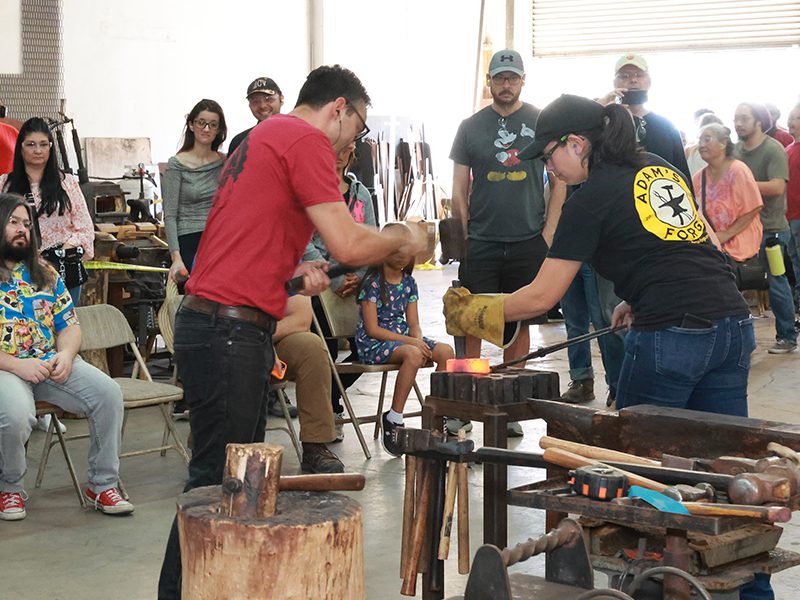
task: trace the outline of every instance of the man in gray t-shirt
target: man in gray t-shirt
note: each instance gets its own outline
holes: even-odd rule
[[[537,108],[520,100],[521,90],[525,83],[523,60],[517,51],[507,49],[496,53],[491,59],[486,80],[494,102],[462,122],[455,137],[450,155],[455,164],[452,200],[454,216],[461,220],[466,246],[466,255],[461,261],[459,276],[461,283],[473,293],[511,293],[531,282],[535,277],[547,253],[547,245],[542,237],[545,208],[543,185],[544,163],[540,160],[520,161],[516,154],[533,141],[535,124],[539,113]],[[528,354],[530,344],[529,331],[526,324],[521,329],[515,342],[504,350],[504,361]],[[468,337],[466,347],[467,357],[480,357],[481,339]],[[519,424],[509,425],[509,435],[523,435]]]
[[[791,237],[786,216],[786,184],[788,180],[788,158],[782,145],[764,133],[772,126],[768,110],[762,104],[742,103],[736,109],[734,120],[735,129],[740,140],[735,147],[735,156],[749,167],[753,174],[762,197],[764,207],[760,214],[764,233],[760,253],[761,259],[768,273],[770,305],[776,320],[776,344],[767,351],[773,354],[789,353],[796,349],[797,334],[794,328],[795,309],[791,287],[785,274],[774,277],[769,271],[765,251],[766,241],[776,239],[784,253]]]

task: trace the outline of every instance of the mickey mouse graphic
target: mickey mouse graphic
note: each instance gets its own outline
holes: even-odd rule
[[[507,168],[512,168],[522,163],[518,157],[519,148],[511,148],[518,137],[523,137],[534,138],[534,130],[529,127],[524,123],[521,124],[520,132],[519,136],[515,133],[508,131],[505,119],[501,118],[499,121],[498,136],[494,142],[494,146],[502,150],[496,153],[495,157],[500,164]],[[526,178],[509,174],[509,179],[514,180],[520,180]],[[505,176],[496,178],[497,180],[504,179]],[[492,173],[489,180],[493,180]]]

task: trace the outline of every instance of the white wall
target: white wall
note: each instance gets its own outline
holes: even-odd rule
[[[64,50],[67,111],[75,120],[81,137],[150,137],[154,161],[166,161],[177,149],[185,116],[199,99],[208,98],[218,101],[225,112],[229,130],[228,139],[255,122],[248,108],[245,96],[247,85],[258,76],[270,76],[282,87],[288,106],[292,105],[307,73],[306,2],[271,0],[229,0],[225,2],[206,0],[140,0],[134,3],[103,0],[64,0]]]
[[[0,73],[9,74],[19,73],[21,69],[21,0],[1,0],[0,5]]]

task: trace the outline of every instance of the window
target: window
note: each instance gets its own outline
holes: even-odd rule
[[[777,0],[630,0],[532,0],[533,55],[538,57],[583,55],[611,53],[761,47],[785,47],[800,44],[800,1]]]

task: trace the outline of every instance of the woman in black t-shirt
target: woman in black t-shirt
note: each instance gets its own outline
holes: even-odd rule
[[[534,142],[519,154],[520,159],[543,158],[549,171],[569,185],[583,184],[564,206],[548,256],[534,281],[510,296],[493,299],[451,289],[445,298],[449,334],[484,335],[488,315],[502,302],[505,321],[525,319],[544,313],[562,297],[584,260],[590,263],[600,275],[614,282],[616,294],[624,300],[615,310],[612,325],[627,324],[626,353],[618,385],[617,408],[639,404],[653,404],[736,415],[747,416],[747,377],[755,341],[752,318],[721,253],[709,239],[708,228],[698,212],[688,183],[680,171],[656,155],[645,153],[637,144],[633,121],[625,109],[617,105],[602,106],[592,100],[564,94],[540,112]]]

